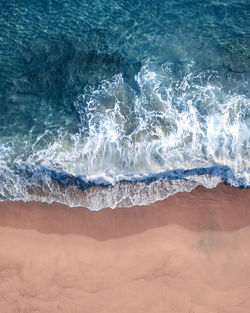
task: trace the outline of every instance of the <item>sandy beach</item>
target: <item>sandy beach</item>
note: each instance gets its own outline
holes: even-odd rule
[[[72,208],[56,203],[50,204],[35,202],[0,202],[0,313],[141,313],[250,313],[250,189],[238,189],[221,184],[214,189],[197,188],[190,193],[180,193],[149,206],[139,206],[130,208],[104,209],[98,212],[92,212],[84,208]]]

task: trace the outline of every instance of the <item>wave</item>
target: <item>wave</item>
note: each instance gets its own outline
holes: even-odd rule
[[[170,63],[161,64],[156,60],[145,60],[141,69],[135,77],[133,88],[127,83],[122,74],[117,74],[110,80],[105,80],[97,87],[86,87],[74,104],[80,119],[77,133],[71,133],[63,128],[56,130],[47,130],[33,141],[28,138],[12,138],[0,146],[0,177],[1,181],[0,194],[2,199],[19,200],[37,200],[49,202],[56,201],[73,206],[81,205],[95,210],[107,207],[130,206],[140,204],[146,204],[163,199],[177,192],[190,191],[199,184],[209,188],[215,187],[220,182],[225,182],[237,187],[250,187],[250,125],[249,98],[244,89],[244,80],[236,81],[222,73],[212,71],[198,72],[193,62],[178,67]]]

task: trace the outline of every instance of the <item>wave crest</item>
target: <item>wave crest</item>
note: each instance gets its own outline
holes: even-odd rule
[[[128,206],[148,203],[159,200],[179,191],[190,191],[199,184],[212,188],[221,180],[236,186],[250,186],[250,130],[249,97],[239,92],[239,86],[227,84],[227,79],[212,71],[197,73],[194,64],[188,64],[183,68],[176,68],[173,64],[167,63],[160,65],[156,60],[147,60],[135,78],[135,88],[130,87],[125,81],[122,74],[115,75],[112,80],[104,80],[98,88],[88,87],[75,103],[75,107],[80,117],[77,133],[71,134],[64,129],[47,131],[32,143],[17,140],[1,146],[1,185],[0,194],[3,199],[41,200],[49,202],[57,201],[73,205],[82,205],[95,210],[103,207]],[[215,172],[199,173],[199,168],[208,169],[216,166],[223,170]],[[177,171],[175,180],[163,175],[171,171]],[[194,173],[183,177],[180,173],[194,168]],[[61,173],[57,182],[53,173]],[[64,184],[73,179],[76,184]],[[79,185],[79,181],[84,182],[84,189]]]

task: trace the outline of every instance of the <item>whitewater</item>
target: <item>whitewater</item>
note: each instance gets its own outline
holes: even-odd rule
[[[141,205],[164,199],[177,192],[190,191],[199,185],[211,188],[222,182],[238,187],[250,187],[250,99],[244,94],[239,94],[237,84],[226,89],[227,78],[222,77],[218,72],[209,70],[201,72],[197,71],[194,61],[186,62],[179,68],[169,61],[162,64],[156,59],[145,59],[140,70],[134,77],[133,86],[126,82],[122,74],[116,74],[109,80],[103,80],[97,87],[87,86],[74,102],[74,106],[79,116],[77,131],[73,134],[62,127],[55,130],[47,130],[36,138],[32,144],[28,141],[22,140],[17,136],[1,145],[0,173],[1,181],[0,191],[1,199],[31,201],[61,202],[73,206],[84,206],[94,211],[106,207],[114,207]]]

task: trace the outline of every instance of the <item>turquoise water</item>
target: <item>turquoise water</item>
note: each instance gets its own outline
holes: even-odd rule
[[[56,201],[72,205],[83,205],[93,209],[149,203],[169,196],[180,191],[190,191],[200,184],[210,189],[222,181],[237,187],[250,187],[250,1],[120,1],[8,1],[0,1],[0,199]]]

